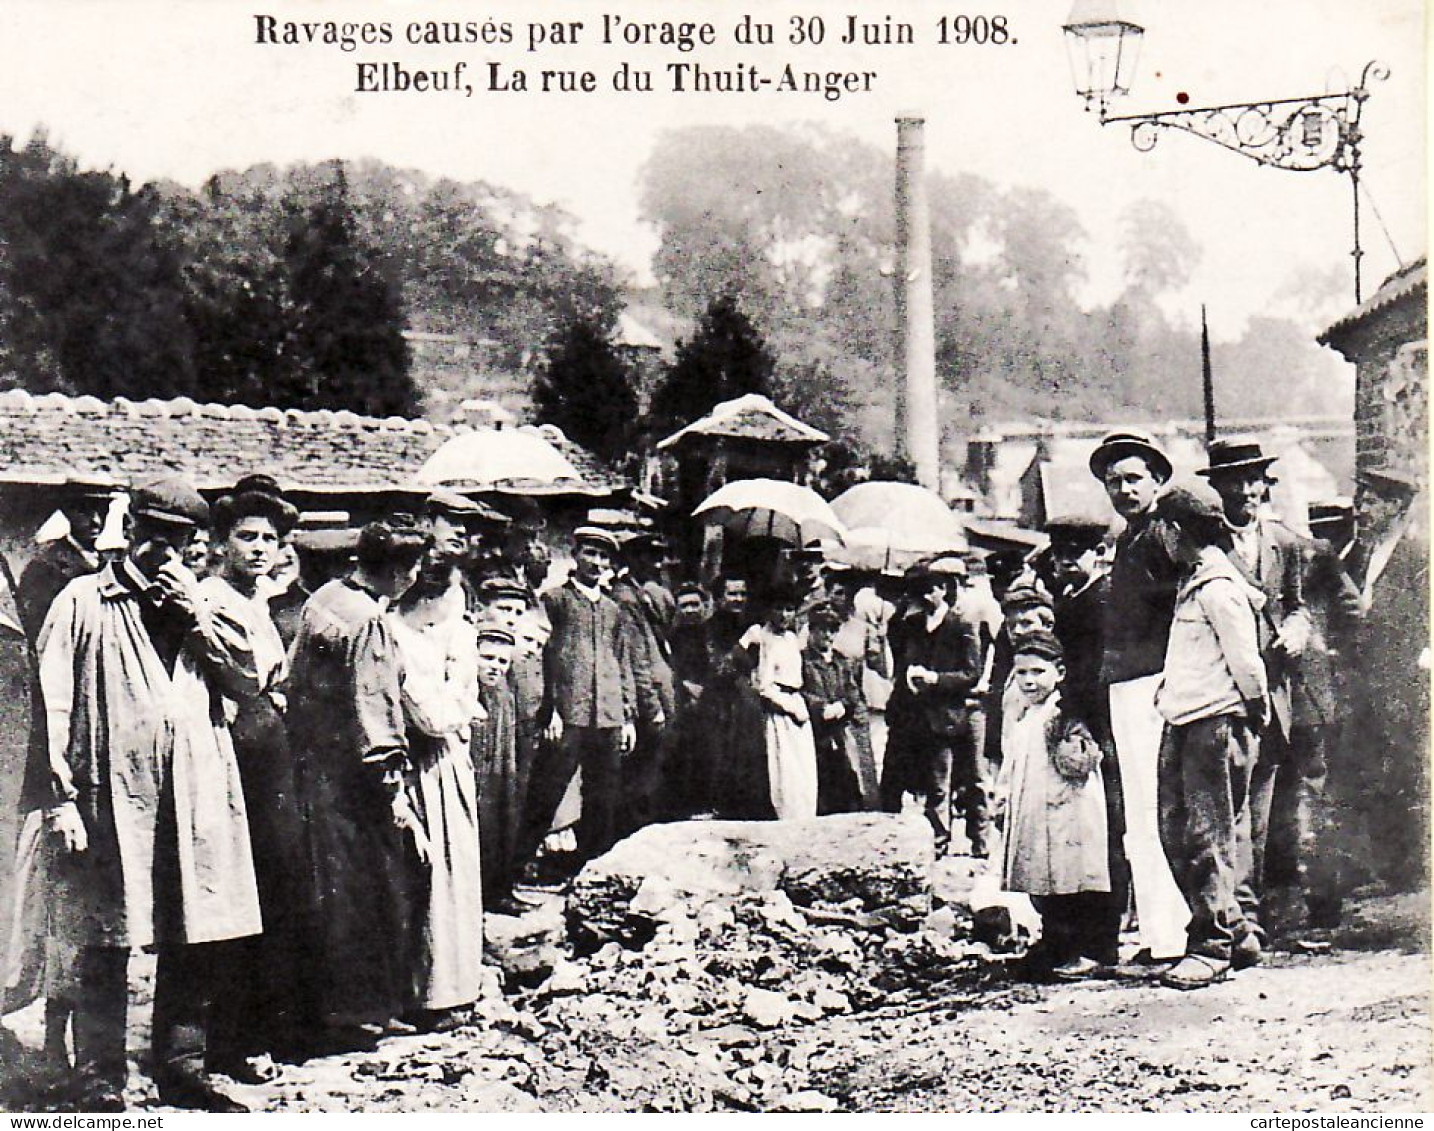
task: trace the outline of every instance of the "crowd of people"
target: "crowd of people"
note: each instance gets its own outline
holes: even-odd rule
[[[162,1101],[212,1110],[243,1110],[212,1076],[257,1083],[284,1061],[370,1045],[386,1033],[458,1027],[484,992],[483,915],[522,913],[533,882],[570,872],[648,823],[696,817],[791,820],[921,805],[938,850],[989,857],[1008,891],[1030,894],[1044,925],[1028,969],[1063,978],[1088,978],[1119,963],[1122,927],[1138,929],[1138,962],[1156,965],[1168,986],[1195,989],[1259,959],[1267,940],[1267,881],[1281,866],[1298,874],[1313,925],[1334,923],[1362,865],[1375,872],[1421,853],[1425,793],[1412,743],[1426,708],[1412,707],[1406,734],[1373,735],[1359,703],[1383,691],[1365,678],[1424,679],[1365,626],[1380,578],[1399,566],[1401,523],[1417,485],[1395,471],[1369,475],[1358,520],[1347,506],[1312,508],[1309,539],[1274,519],[1267,503],[1274,461],[1251,442],[1215,443],[1202,483],[1170,485],[1171,461],[1147,435],[1112,433],[1090,459],[1121,521],[1073,514],[1051,519],[1042,553],[939,554],[900,574],[839,568],[811,547],[790,547],[774,572],[680,581],[665,538],[652,530],[590,521],[572,534],[570,571],[557,570],[539,523],[448,491],[362,527],[345,568],[309,593],[290,540],[300,514],[270,477],[249,475],[211,505],[181,477],[163,477],[131,491],[123,550],[95,550],[113,489],[76,480],[59,500],[70,529],[6,582],[15,615],[1,612],[10,719],[30,707],[4,1011],[45,999],[45,1054],[87,1110],[122,1109],[129,956],[140,947],[157,953],[151,1068]],[[1343,834],[1371,804],[1380,812],[1373,856],[1361,862]],[[554,832],[575,825],[575,852]]]

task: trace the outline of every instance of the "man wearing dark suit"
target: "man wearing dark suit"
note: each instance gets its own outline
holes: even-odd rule
[[[953,794],[963,814],[973,856],[985,855],[988,824],[988,783],[977,755],[966,701],[981,675],[981,653],[977,627],[962,617],[953,605],[954,591],[964,579],[964,564],[957,559],[947,559],[949,573],[919,566],[907,575],[917,606],[892,632],[896,679],[888,710],[892,730],[881,781],[881,801],[888,812],[900,812],[903,792],[923,794],[939,857],[949,848]]]
[[[667,636],[674,607],[673,599],[658,579],[658,566],[666,544],[657,536],[640,532],[622,544],[623,567],[612,584],[611,595],[622,610],[628,655],[632,666],[637,700],[636,745],[623,770],[629,802],[624,832],[664,818],[670,809],[668,770],[669,731],[676,712],[675,686]]]
[[[617,841],[623,757],[632,751],[636,738],[636,690],[622,610],[600,587],[600,580],[613,566],[618,544],[609,532],[595,527],[580,527],[574,532],[576,568],[566,583],[542,599],[553,630],[544,651],[545,694],[539,717],[549,740],[529,782],[528,839],[534,850],[549,827],[575,770],[582,766],[582,808],[577,834],[579,856],[585,861],[603,853]]]
[[[16,591],[21,621],[31,641],[35,640],[51,604],[60,591],[74,579],[97,571],[102,564],[94,545],[103,528],[116,489],[109,480],[98,478],[76,478],[67,481],[60,489],[58,508],[70,525],[67,536],[43,544],[23,570]]]
[[[1302,776],[1316,772],[1315,768],[1292,761],[1290,739],[1293,721],[1293,688],[1301,657],[1309,640],[1311,624],[1304,598],[1302,538],[1269,513],[1267,504],[1273,479],[1269,469],[1277,457],[1266,456],[1257,441],[1233,439],[1213,442],[1208,449],[1209,466],[1199,471],[1220,496],[1234,546],[1228,556],[1247,582],[1262,593],[1265,601],[1257,619],[1259,642],[1269,681],[1272,708],[1270,721],[1260,738],[1260,750],[1249,788],[1249,809],[1251,856],[1238,896],[1255,936],[1263,942],[1260,914],[1264,891],[1265,855],[1277,776],[1283,767]],[[1248,942],[1238,962],[1259,958],[1252,942]]]

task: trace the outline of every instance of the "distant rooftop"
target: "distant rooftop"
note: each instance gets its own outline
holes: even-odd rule
[[[72,475],[102,473],[127,483],[177,469],[203,488],[224,488],[246,473],[264,471],[275,476],[286,489],[331,493],[397,490],[409,487],[418,468],[445,440],[467,428],[395,416],[380,419],[342,410],[301,411],[195,402],[189,398],[105,401],[93,396],[37,395],[13,388],[0,394],[0,485],[60,483]],[[600,461],[549,425],[537,429],[579,469],[590,488],[613,490],[623,485]]]
[[[767,397],[753,393],[717,404],[705,415],[659,442],[658,449],[669,449],[689,437],[703,436],[813,445],[827,442],[830,438],[827,434],[806,424],[779,408]]]

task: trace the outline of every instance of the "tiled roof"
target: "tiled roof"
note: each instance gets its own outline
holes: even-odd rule
[[[1405,298],[1427,290],[1427,257],[1421,257],[1414,262],[1403,267],[1388,278],[1374,294],[1319,334],[1316,340],[1324,346],[1338,340],[1343,334],[1375,313]]]
[[[830,440],[828,435],[802,422],[779,408],[768,398],[759,394],[748,394],[716,405],[709,413],[658,443],[658,449],[665,449],[675,445],[687,436],[700,435],[792,443],[819,444]]]
[[[287,488],[320,492],[380,491],[408,487],[419,467],[457,429],[421,419],[366,417],[347,411],[307,411],[197,403],[187,398],[104,401],[92,396],[34,395],[14,388],[0,394],[0,483],[58,483],[75,474],[102,472],[127,483],[176,469],[204,488],[226,487],[247,472],[266,471]],[[559,446],[594,487],[610,489],[621,483],[589,453],[563,438]]]

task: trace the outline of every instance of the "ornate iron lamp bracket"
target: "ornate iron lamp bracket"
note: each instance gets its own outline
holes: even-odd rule
[[[1155,146],[1163,129],[1177,129],[1210,141],[1255,160],[1259,164],[1296,171],[1310,171],[1328,167],[1340,172],[1358,173],[1361,135],[1359,121],[1369,82],[1388,79],[1389,69],[1376,61],[1365,66],[1359,86],[1344,92],[1242,104],[1233,104],[1138,115],[1102,116],[1102,124],[1129,123],[1133,147],[1145,153]]]

